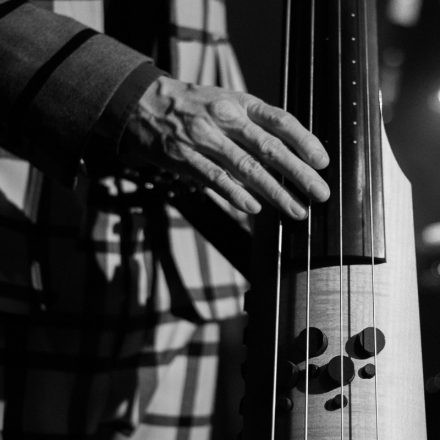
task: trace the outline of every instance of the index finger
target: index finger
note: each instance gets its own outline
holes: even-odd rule
[[[327,153],[321,142],[292,115],[279,108],[267,104],[261,100],[251,97],[246,104],[247,111],[249,118],[266,130],[281,139],[288,147],[292,149],[306,162],[315,169],[324,169],[329,163],[329,158]]]

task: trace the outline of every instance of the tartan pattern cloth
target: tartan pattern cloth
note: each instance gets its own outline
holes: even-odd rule
[[[81,179],[75,191],[68,190],[51,181],[26,162],[5,153],[0,158],[0,236],[5,249],[0,260],[0,369],[0,430],[4,439],[69,439],[202,440],[209,439],[216,379],[219,332],[218,321],[241,313],[245,281],[231,266],[176,210],[142,191],[134,183],[118,178],[107,178],[101,181]],[[242,89],[244,85],[226,33],[224,1],[218,0],[175,0],[170,2],[170,43],[172,72],[182,80]],[[60,0],[51,4],[54,11],[77,19],[98,30],[102,30],[104,7],[102,1]],[[216,200],[241,222],[247,221],[215,195]]]

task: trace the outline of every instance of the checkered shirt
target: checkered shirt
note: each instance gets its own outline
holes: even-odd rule
[[[245,281],[223,256],[192,227],[178,211],[130,181],[115,177],[98,180],[81,178],[75,191],[62,187],[25,162],[5,152],[0,156],[0,236],[3,249],[0,259],[0,431],[0,439],[69,439],[206,440],[210,435],[218,359],[219,321],[240,314]],[[225,5],[221,0],[170,0],[171,64],[174,75],[186,81],[243,89],[243,82],[226,34]],[[70,16],[102,31],[104,7],[102,1],[60,0],[51,4],[55,12]],[[230,207],[225,208],[241,222],[247,221]],[[216,198],[224,208],[225,202]]]

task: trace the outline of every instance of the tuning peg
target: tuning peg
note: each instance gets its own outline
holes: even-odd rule
[[[315,327],[309,327],[309,357],[315,357],[320,355],[324,353],[328,346],[328,339],[326,335],[319,329]],[[295,344],[298,349],[303,353],[306,354],[307,329],[303,329],[296,339]]]
[[[318,365],[314,364],[309,364],[308,372],[309,374],[309,378],[315,378],[319,376],[320,372],[320,368]],[[305,370],[304,373],[305,375]]]
[[[284,412],[282,413],[290,412],[293,408],[293,403],[291,399],[285,396],[283,396],[277,398],[276,408],[277,412]]]
[[[358,349],[360,349],[365,356],[369,357],[374,356],[375,350],[374,331],[374,327],[368,327],[359,333],[356,338],[356,342]],[[385,346],[385,336],[380,329],[376,328],[376,343],[377,353],[381,352]]]
[[[341,383],[341,356],[336,356],[328,363],[327,368],[327,372],[330,378],[335,382],[340,385]],[[343,385],[346,385],[352,382],[355,376],[355,370],[353,361],[344,355],[343,360],[343,381],[344,381]]]
[[[366,364],[360,371],[360,376],[365,379],[370,379],[374,377],[376,373],[375,365],[370,363],[368,364]]]
[[[332,410],[340,409],[342,407],[346,407],[348,403],[348,400],[346,396],[344,395],[342,399],[341,394],[337,394],[330,402],[330,406]]]
[[[291,388],[295,387],[298,381],[299,377],[299,370],[296,364],[289,361],[282,361],[278,363],[277,380],[277,384],[279,388],[291,389]]]

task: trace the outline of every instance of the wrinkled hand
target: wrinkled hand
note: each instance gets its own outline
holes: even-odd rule
[[[152,134],[162,142],[144,142],[146,158],[172,169],[184,170],[213,189],[238,208],[249,213],[258,213],[262,207],[255,196],[260,196],[294,219],[303,219],[308,215],[305,206],[296,196],[288,192],[270,173],[265,167],[275,170],[291,182],[311,200],[324,202],[329,196],[329,187],[316,171],[327,166],[329,161],[328,156],[318,139],[301,125],[296,118],[280,109],[269,105],[252,95],[211,87],[190,85],[167,77],[160,77],[147,91],[140,102],[139,114],[141,123],[141,131],[145,131],[145,138]]]

